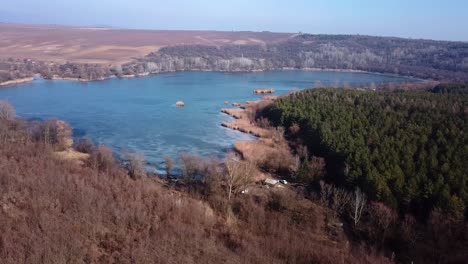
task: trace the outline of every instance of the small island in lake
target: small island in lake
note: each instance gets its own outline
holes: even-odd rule
[[[253,93],[258,94],[270,94],[275,93],[275,90],[270,88],[257,88],[259,89],[255,89],[253,92]]]

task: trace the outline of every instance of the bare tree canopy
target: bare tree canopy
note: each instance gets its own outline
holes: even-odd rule
[[[230,200],[232,194],[237,192],[245,187],[252,182],[253,178],[253,174],[255,170],[255,166],[253,163],[246,161],[242,161],[233,153],[229,153],[226,157],[225,165],[226,167],[226,173],[225,178],[228,191],[228,200]]]
[[[131,178],[134,179],[139,179],[146,175],[145,168],[145,160],[143,155],[134,153],[128,153],[124,156],[126,156],[127,164],[127,169]]]
[[[14,108],[9,102],[5,100],[1,100],[0,103],[0,120],[12,120],[16,117],[16,113]]]
[[[353,220],[356,226],[359,222],[361,218],[362,214],[367,202],[367,198],[365,194],[358,188],[357,188],[354,193],[352,201],[350,205],[351,205],[351,217]]]

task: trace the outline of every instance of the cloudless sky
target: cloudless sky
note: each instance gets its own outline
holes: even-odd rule
[[[0,21],[5,22],[56,24],[84,26],[107,26],[127,28],[156,29],[221,30],[239,30],[290,32],[297,32],[339,34],[357,34],[468,41],[468,0],[296,0],[191,0],[27,0],[0,0]]]

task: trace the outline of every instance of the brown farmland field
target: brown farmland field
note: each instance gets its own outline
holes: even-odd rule
[[[142,57],[163,47],[174,45],[190,44],[213,45],[218,46],[229,44],[240,45],[270,43],[286,39],[293,35],[287,33],[253,32],[192,31],[148,30],[139,30],[104,28],[90,28],[49,25],[32,25],[0,23],[0,58],[28,58],[63,63],[67,62],[84,63],[114,64],[128,62],[137,57]]]

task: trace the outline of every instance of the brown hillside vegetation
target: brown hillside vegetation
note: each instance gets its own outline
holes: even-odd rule
[[[53,154],[55,150],[60,149],[61,135],[45,133],[44,126],[6,119],[0,122],[0,263],[334,263],[390,263],[388,259],[377,256],[347,241],[342,231],[337,228],[332,236],[324,221],[324,209],[291,189],[285,188],[263,189],[244,195],[235,195],[228,202],[225,190],[219,183],[219,170],[205,170],[206,180],[190,188],[175,188],[157,179],[144,176],[135,178],[135,162],[127,166],[132,174],[117,164],[106,147],[97,148],[83,141],[77,149],[91,153],[86,166],[58,158]]]

